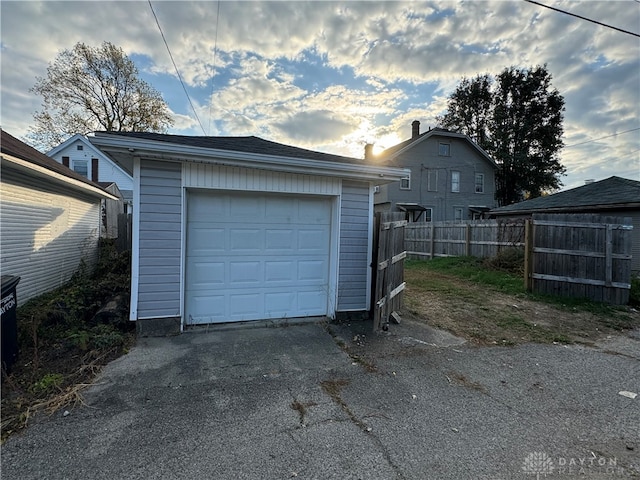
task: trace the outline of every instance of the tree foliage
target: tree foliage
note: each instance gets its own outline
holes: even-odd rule
[[[560,177],[566,170],[559,160],[559,152],[562,147],[564,99],[551,85],[551,77],[545,65],[530,69],[507,68],[494,78],[486,74],[477,76],[472,79],[464,78],[449,98],[447,112],[437,120],[441,127],[466,134],[491,155],[500,167],[496,177],[496,197],[500,205],[506,205],[530,198],[541,196],[544,192],[557,189],[562,185]]]
[[[172,116],[160,93],[138,76],[138,71],[132,60],[127,57],[122,49],[104,41],[100,47],[92,47],[79,42],[70,50],[63,50],[48,67],[46,77],[37,77],[35,86],[30,90],[43,97],[43,109],[34,114],[35,125],[27,136],[31,143],[41,148],[49,149],[77,133],[85,134],[94,131],[136,131],[165,132],[173,123]]]

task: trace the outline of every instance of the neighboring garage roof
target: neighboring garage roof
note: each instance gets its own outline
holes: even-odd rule
[[[207,137],[135,132],[96,132],[89,140],[125,169],[132,172],[133,156],[170,161],[180,161],[187,160],[251,168],[258,168],[312,174],[341,176],[366,180],[376,180],[377,185],[397,181],[409,174],[407,169],[385,167],[365,160],[319,152],[286,145],[262,139],[254,136],[240,137]]]
[[[76,188],[97,196],[104,198],[116,199],[99,185],[89,180],[85,177],[59,163],[4,131],[0,129],[0,149],[5,160],[10,162],[20,169],[24,170],[28,170],[33,174],[39,176],[43,176],[72,185]]]
[[[568,211],[581,211],[597,209],[632,208],[640,208],[640,182],[615,176],[606,179],[554,194],[525,201],[491,210],[490,215],[525,214],[539,212]]]

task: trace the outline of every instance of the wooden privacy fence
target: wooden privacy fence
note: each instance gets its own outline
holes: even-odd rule
[[[534,214],[526,225],[525,268],[525,283],[528,290],[539,293],[573,297],[585,297],[595,301],[617,304],[625,304],[629,301],[631,269],[632,224],[630,218],[611,217],[589,214]]]
[[[524,247],[524,219],[516,220],[511,219],[507,221],[501,220],[480,220],[461,222],[444,222],[412,223],[405,226],[405,247],[410,258],[430,258],[448,256],[474,256],[480,258],[495,257],[502,248],[511,247]]]
[[[376,214],[374,232],[374,252],[376,252],[374,259],[374,278],[372,283],[375,289],[372,297],[373,303],[372,308],[374,320],[374,330],[387,329],[390,318],[394,319],[399,322],[399,312],[402,305],[402,292],[405,288],[404,275],[404,259],[406,255],[404,244],[405,229],[407,222],[402,212],[385,212]]]

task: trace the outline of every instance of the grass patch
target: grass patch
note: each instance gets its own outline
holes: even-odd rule
[[[526,293],[522,276],[517,275],[503,270],[496,270],[488,268],[483,260],[473,257],[439,257],[432,260],[410,260],[406,262],[405,268],[409,270],[428,272],[437,272],[447,274],[479,284],[489,286],[505,293],[517,295]]]
[[[130,254],[117,252],[112,241],[101,240],[99,251],[99,262],[91,272],[84,264],[65,286],[30,300],[16,310],[19,354],[17,360],[8,375],[3,372],[1,423],[3,441],[14,432],[25,427],[32,415],[41,410],[50,414],[61,408],[82,402],[80,391],[89,384],[102,366],[126,352],[135,339],[133,324],[128,321],[128,303],[130,283]],[[96,313],[112,298],[119,298],[120,302],[113,302],[119,306],[107,315],[95,317]]]
[[[404,295],[404,310],[435,327],[444,329],[479,344],[514,345],[528,342],[545,343],[568,343],[577,342],[591,344],[604,335],[640,327],[640,316],[635,310],[580,299],[531,294],[525,291],[522,275],[514,272],[518,263],[516,252],[496,263],[471,257],[442,257],[431,260],[408,260],[405,265],[405,279],[407,286]]]

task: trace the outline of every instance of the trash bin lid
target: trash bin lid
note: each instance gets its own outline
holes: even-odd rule
[[[1,294],[3,298],[7,293],[15,288],[19,282],[21,277],[17,276],[9,275],[3,275],[0,277],[1,281]]]

